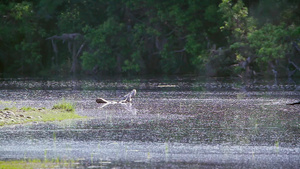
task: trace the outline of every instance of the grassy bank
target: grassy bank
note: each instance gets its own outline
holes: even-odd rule
[[[43,161],[38,159],[34,159],[32,160],[23,160],[5,161],[0,161],[0,169],[24,169],[43,168],[76,168],[76,167],[78,164],[79,163],[73,160],[58,160],[60,159],[54,160],[49,160]]]
[[[40,122],[59,121],[69,119],[73,119],[86,118],[85,116],[81,116],[75,113],[75,105],[71,103],[65,101],[61,101],[60,103],[53,105],[52,109],[40,108],[27,107],[23,107],[19,109],[15,107],[9,108],[5,108],[2,110],[0,110],[0,126],[14,124],[22,124],[32,122]]]

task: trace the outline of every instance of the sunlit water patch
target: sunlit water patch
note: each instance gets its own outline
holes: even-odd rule
[[[121,164],[132,163],[131,166],[145,165],[156,166],[162,163],[172,166],[176,166],[180,165],[184,167],[190,167],[196,164],[200,167],[207,165],[211,167],[219,166],[232,167],[247,167],[254,168],[261,167],[265,168],[274,167],[295,168],[300,165],[299,160],[300,148],[285,148],[273,146],[235,146],[213,145],[190,144],[166,142],[164,143],[149,142],[97,141],[88,141],[61,140],[31,140],[23,142],[11,142],[5,146],[1,146],[2,153],[0,156],[1,159],[19,159],[23,160],[30,159],[58,159],[80,161],[84,161],[81,165],[108,166],[117,166]],[[20,150],[14,149],[17,143]]]

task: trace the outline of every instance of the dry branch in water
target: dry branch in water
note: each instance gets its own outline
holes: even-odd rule
[[[96,99],[96,102],[99,103],[126,103],[131,102],[133,97],[136,95],[136,89],[133,89],[133,90],[124,96],[123,95],[123,99],[120,101],[108,101],[102,98],[100,98]]]

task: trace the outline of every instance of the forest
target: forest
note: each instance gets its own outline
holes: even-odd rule
[[[300,77],[300,4],[298,0],[161,0],[20,0],[0,0],[0,75],[5,76],[43,76],[76,74],[93,75],[123,75],[190,74],[214,77],[240,76],[245,77]]]

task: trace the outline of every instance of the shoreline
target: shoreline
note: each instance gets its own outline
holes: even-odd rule
[[[73,119],[83,119],[87,118],[86,116],[82,116],[75,113],[75,109],[73,108],[60,107],[56,105],[51,109],[41,108],[26,107],[18,108],[15,107],[0,109],[0,127],[19,124],[21,125],[23,124],[39,122],[49,122],[66,120]]]

